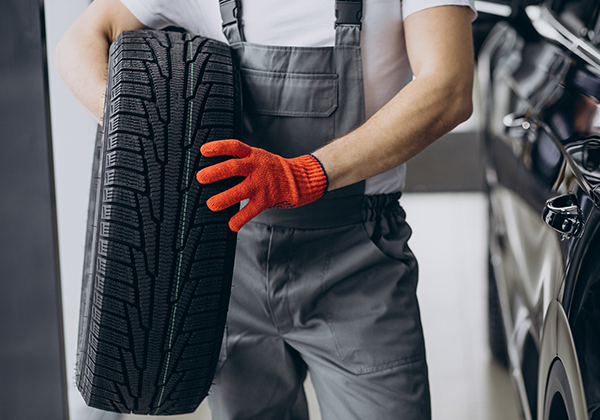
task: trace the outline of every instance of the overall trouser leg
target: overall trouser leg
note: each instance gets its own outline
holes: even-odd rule
[[[236,256],[236,262],[229,314],[217,374],[208,399],[213,415],[213,420],[238,419],[255,419],[308,420],[308,414],[303,386],[307,368],[305,363],[299,354],[284,341],[272,320],[268,296],[269,291],[268,276],[268,257],[271,238],[271,229],[250,222],[239,231],[239,241],[247,246],[240,246]]]
[[[372,203],[379,197],[365,198],[362,222],[355,222],[352,213],[347,218],[350,224],[344,224],[344,216],[337,214],[341,224],[330,227],[318,226],[319,221],[329,224],[333,220],[325,213],[310,221],[316,228],[264,224],[266,217],[278,220],[277,216],[261,216],[240,230],[241,240],[253,246],[244,248],[238,256],[224,351],[209,401],[218,414],[214,419],[255,418],[267,419],[298,418],[303,414],[297,403],[303,398],[300,387],[307,365],[316,390],[323,419],[430,419],[429,392],[423,339],[416,294],[418,264],[407,245],[411,232],[404,220],[404,213],[391,196],[386,203]]]

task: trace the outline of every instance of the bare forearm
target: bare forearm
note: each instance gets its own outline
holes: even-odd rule
[[[359,128],[318,150],[314,154],[322,163],[326,170],[329,178],[329,190],[336,189],[384,172],[406,162],[471,115],[472,110],[471,91],[470,86],[448,86],[440,88],[426,78],[422,80],[417,78],[410,83],[388,103]]]
[[[59,43],[55,55],[55,65],[59,73],[73,94],[86,110],[97,122],[102,123],[104,100],[107,72],[109,46],[122,31],[140,29],[144,27],[119,0],[95,0],[67,31]]]
[[[473,55],[470,20],[470,8],[459,6],[441,6],[420,11],[405,19],[405,32],[407,51],[415,79],[406,86],[389,102],[360,127],[318,150],[314,154],[323,164],[329,179],[329,190],[337,189],[389,170],[407,161],[470,116],[472,111]]]
[[[59,44],[55,56],[55,62],[58,72],[73,94],[90,115],[98,122],[102,124],[105,87],[106,81],[109,43],[101,37],[77,38],[74,33],[68,33],[74,30],[72,26]]]

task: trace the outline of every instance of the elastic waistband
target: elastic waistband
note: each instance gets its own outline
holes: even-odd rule
[[[398,201],[402,193],[379,195],[355,195],[324,200],[319,200],[301,207],[290,209],[269,209],[264,211],[250,222],[255,223],[300,229],[319,229],[339,227],[364,222],[370,220],[374,220],[384,213],[393,213],[402,211]]]

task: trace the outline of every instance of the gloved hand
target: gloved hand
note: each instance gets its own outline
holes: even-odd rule
[[[197,173],[197,179],[202,185],[236,176],[244,176],[245,180],[231,188],[210,198],[207,202],[208,207],[214,211],[222,210],[248,198],[250,202],[231,218],[228,227],[237,232],[246,223],[264,210],[270,208],[293,208],[312,202],[324,195],[327,189],[328,181],[324,170],[317,158],[311,155],[305,155],[295,158],[287,159],[258,148],[251,147],[237,140],[222,140],[204,144],[201,148],[201,153],[207,157],[230,155],[234,158],[203,169]]]

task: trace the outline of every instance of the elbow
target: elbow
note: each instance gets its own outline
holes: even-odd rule
[[[65,34],[58,44],[54,52],[53,63],[58,73],[63,80],[68,86],[69,78],[69,59],[72,54],[73,56],[72,48],[72,44],[68,38],[68,34]]]
[[[451,90],[451,95],[452,99],[450,102],[450,106],[448,116],[448,122],[452,129],[470,118],[473,112],[474,107],[473,104],[473,84],[472,80],[458,84],[454,84]]]
[[[461,96],[458,100],[457,110],[456,115],[456,125],[460,124],[460,123],[464,122],[470,118],[473,112],[473,104],[472,93],[470,90],[468,93]]]

